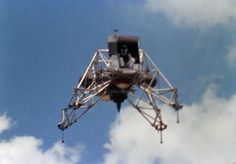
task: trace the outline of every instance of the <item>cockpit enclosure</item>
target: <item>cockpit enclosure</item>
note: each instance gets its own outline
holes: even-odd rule
[[[139,63],[139,57],[138,59],[139,53],[139,48],[138,43],[139,37],[135,36],[124,36],[111,35],[108,39],[108,45],[109,53],[110,57],[112,55],[121,54],[121,52],[124,47],[128,49],[128,53],[129,53],[133,56],[131,57],[137,58],[136,62]]]
[[[112,59],[117,60],[118,58],[119,63],[119,67],[122,68],[132,67],[134,63],[135,64],[139,64],[140,62],[139,52],[139,48],[138,43],[139,37],[133,36],[126,36],[114,35],[110,35],[108,39],[108,45],[109,55],[111,58]]]

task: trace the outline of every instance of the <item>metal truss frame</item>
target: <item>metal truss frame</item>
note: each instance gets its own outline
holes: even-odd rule
[[[167,128],[167,125],[163,122],[161,114],[161,110],[158,106],[159,104],[163,103],[173,107],[177,112],[177,122],[179,122],[178,111],[183,107],[178,102],[177,97],[178,99],[177,89],[173,87],[171,83],[167,79],[157,66],[156,66],[147,53],[141,49],[139,50],[140,58],[141,70],[138,71],[140,75],[137,80],[129,91],[127,100],[156,130],[160,132],[161,140],[162,144],[162,131]],[[90,63],[85,72],[78,82],[74,90],[74,94],[66,107],[62,109],[62,113],[61,122],[57,125],[62,131],[75,123],[98,102],[106,93],[106,88],[110,85],[112,80],[110,74],[111,76],[110,66],[111,68],[111,62],[108,55],[108,49],[100,49],[95,52],[92,59]],[[145,82],[145,75],[150,75],[148,76],[152,78]]]

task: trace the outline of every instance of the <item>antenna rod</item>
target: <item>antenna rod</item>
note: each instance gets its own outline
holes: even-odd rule
[[[119,30],[118,29],[114,29],[114,34],[116,38],[118,35]]]

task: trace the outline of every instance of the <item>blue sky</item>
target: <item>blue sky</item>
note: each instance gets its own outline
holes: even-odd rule
[[[224,0],[190,1],[182,0],[178,3],[170,0],[164,1],[160,0],[120,1],[85,1],[65,0],[19,1],[15,0],[11,1],[0,0],[0,120],[2,127],[0,125],[0,148],[8,144],[9,149],[16,151],[20,149],[13,143],[29,144],[29,150],[34,147],[36,159],[58,163],[58,160],[73,163],[127,163],[138,162],[131,158],[122,156],[130,149],[119,146],[123,144],[130,145],[120,138],[118,134],[127,133],[136,129],[146,131],[141,127],[132,127],[132,120],[122,120],[133,113],[131,107],[125,107],[124,113],[118,114],[113,103],[107,103],[101,102],[76,125],[67,130],[65,136],[66,142],[65,146],[59,143],[61,135],[56,125],[60,118],[60,109],[67,104],[73,92],[73,88],[80,76],[86,68],[94,52],[100,48],[106,48],[108,35],[112,33],[113,29],[118,28],[121,34],[140,35],[140,45],[151,57],[171,82],[179,89],[180,99],[186,107],[183,109],[182,120],[192,126],[187,127],[183,125],[182,129],[186,128],[195,135],[201,134],[211,128],[211,116],[216,114],[211,112],[220,107],[225,108],[226,113],[235,113],[232,107],[235,103],[236,87],[235,88],[236,50],[235,28],[236,22],[236,3],[232,0]],[[166,163],[176,158],[168,149],[169,145],[164,148],[158,149],[160,145],[156,142],[159,155],[148,153],[152,146],[151,142],[148,151],[141,146],[147,144],[135,136],[130,136],[130,140],[136,141],[138,148],[146,150],[147,154],[139,151],[143,156],[144,163]],[[194,163],[200,157],[204,159],[200,153],[191,146],[192,140],[184,141],[189,144],[182,152],[192,152],[190,156],[197,157],[189,159],[180,155],[182,162]],[[181,127],[178,127],[170,132],[176,140],[169,139],[171,143],[179,143]],[[225,124],[235,123],[235,115],[225,116],[219,108],[217,116],[227,117]],[[230,147],[235,147],[236,140],[230,137],[229,148],[222,149],[230,155],[236,152]],[[6,158],[7,150],[1,149],[0,158],[8,163],[15,163]],[[225,132],[225,140],[229,136],[235,136],[235,127]],[[204,120],[200,127],[205,127],[193,132],[193,128],[199,124],[192,120]],[[236,158],[230,157],[228,161],[222,161],[223,157],[213,162],[235,162]],[[23,153],[22,157],[14,157],[23,163],[27,163]],[[211,147],[207,143],[198,141],[204,145],[200,150]],[[175,120],[174,113],[167,112],[167,118],[171,117]],[[218,102],[223,102],[213,109],[212,105]],[[200,117],[206,112],[209,119]],[[139,121],[139,117],[134,114],[134,121]],[[224,142],[218,137],[215,142]],[[201,162],[212,162],[210,158]],[[63,150],[69,154],[59,154]],[[218,133],[217,129],[210,134]],[[127,125],[130,129],[123,130]],[[159,136],[155,134],[157,142]],[[164,154],[168,152],[174,156]],[[218,153],[212,153],[213,156]]]

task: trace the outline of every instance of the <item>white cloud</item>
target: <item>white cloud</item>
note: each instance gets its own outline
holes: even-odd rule
[[[32,136],[16,136],[8,140],[0,140],[0,163],[3,164],[46,164],[44,163],[51,164],[75,164],[79,161],[81,157],[81,153],[83,149],[83,146],[69,147],[64,144],[59,143],[59,142],[54,144],[53,146],[46,150],[43,150],[41,147],[43,143],[43,141]],[[0,116],[0,125],[4,128],[0,128],[4,130],[5,130],[11,126],[10,120],[12,120],[4,114]]]
[[[231,22],[236,20],[236,1],[234,0],[147,0],[146,7],[146,9],[150,12],[156,13],[157,12],[163,13],[178,25],[183,26],[181,25],[195,27],[206,28],[211,27],[217,25],[226,25],[230,23]]]
[[[4,115],[0,115],[0,134],[4,131],[10,128],[11,126],[11,119],[9,116],[8,118],[6,114],[2,114]]]
[[[236,104],[236,95],[233,96],[228,100],[216,96],[214,87],[210,87],[203,96],[200,102],[189,105],[185,105],[180,114],[181,116],[181,124],[175,124],[175,114],[171,109],[164,108],[163,115],[163,120],[168,124],[168,128],[164,132],[164,144],[159,144],[159,134],[133,109],[127,108],[122,111],[112,126],[110,132],[110,141],[105,146],[108,150],[104,157],[104,163],[115,164],[123,163],[128,164],[134,163],[139,164],[146,164],[159,163],[163,164],[174,163],[180,164],[185,163],[193,164],[204,163],[212,163],[216,164],[227,163],[231,163],[235,162],[236,146],[236,112],[235,108]]]

